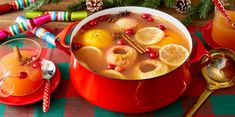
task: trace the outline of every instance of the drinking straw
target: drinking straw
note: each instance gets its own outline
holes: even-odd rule
[[[224,7],[220,0],[212,0],[215,5],[220,12],[226,17],[229,22],[231,21],[231,19],[229,15],[228,14],[228,13]]]

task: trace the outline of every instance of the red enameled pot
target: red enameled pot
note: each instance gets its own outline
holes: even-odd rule
[[[70,47],[71,54],[70,71],[70,78],[72,83],[74,87],[80,95],[93,104],[105,109],[117,112],[136,113],[151,111],[165,106],[175,101],[182,95],[189,85],[191,78],[189,67],[190,63],[189,57],[181,66],[165,75],[158,77],[142,80],[127,80],[104,77],[98,74],[93,72],[87,68],[80,64],[80,63],[74,55]],[[188,40],[190,47],[190,53],[192,53],[192,39],[188,31],[183,24],[181,24],[178,20],[167,14],[157,10],[147,8],[139,7],[117,7],[98,12],[91,15],[77,24],[72,33],[71,39],[71,43],[73,42],[73,38],[77,32],[83,25],[96,18],[103,15],[110,14],[116,14],[120,12],[125,10],[137,13],[148,13],[154,16],[160,17],[173,24],[179,28]],[[61,49],[63,44],[62,45],[58,45]]]

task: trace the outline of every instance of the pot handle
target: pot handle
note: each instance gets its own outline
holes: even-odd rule
[[[198,71],[198,68],[200,68],[200,69],[206,66],[211,62],[210,59],[211,61],[211,56],[205,47],[202,43],[200,39],[194,34],[191,34],[193,43],[193,47],[192,54],[190,56],[190,64],[191,68],[190,66],[191,71]],[[202,64],[201,62],[203,58],[206,58],[205,61],[204,60]]]
[[[195,34],[191,34],[193,43],[192,55],[191,53],[190,58],[190,63],[193,63],[201,61],[204,56],[208,57],[209,58],[210,58],[210,54],[209,53],[201,41]]]
[[[67,45],[65,41],[66,41],[66,37],[69,32],[73,27],[74,25],[78,24],[78,22],[74,22],[72,23],[67,26],[58,34],[57,35],[55,39],[55,43],[57,47],[65,52],[66,54],[71,55],[71,52],[69,51],[70,45]]]

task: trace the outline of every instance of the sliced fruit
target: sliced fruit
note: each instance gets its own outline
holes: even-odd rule
[[[158,44],[157,42],[157,46],[161,46],[160,47],[164,46],[168,44],[176,44],[178,42],[172,37],[164,37]]]
[[[93,68],[93,66],[94,66],[99,63],[96,61],[98,61],[102,60],[104,56],[102,51],[98,48],[94,46],[85,46],[79,49],[79,50],[75,52],[75,54],[83,65],[88,68]],[[90,58],[95,58],[93,59]]]
[[[103,52],[98,48],[94,46],[85,46],[81,48],[80,48],[77,53],[79,57],[81,54],[83,56],[94,57],[94,56],[99,58],[103,57]]]
[[[121,18],[115,22],[115,24],[117,27],[118,28],[121,30],[124,30],[136,28],[139,24],[140,23],[136,20],[131,18]]]
[[[108,77],[113,78],[126,79],[126,77],[121,73],[117,71],[113,70],[104,70],[100,72],[100,74],[105,76]]]
[[[163,45],[164,43],[167,44],[174,44],[185,45],[186,48],[189,48],[189,43],[180,33],[180,32],[172,30],[173,29],[168,29],[164,30],[166,36],[166,40],[162,39],[163,42],[159,42],[162,43],[162,45],[158,45],[161,46],[165,46]]]
[[[189,56],[189,52],[186,48],[181,45],[175,44],[170,44],[166,45],[162,47],[161,48],[159,51],[159,57],[161,61],[170,66],[178,66],[182,64],[187,58]]]
[[[114,46],[110,48],[107,52],[106,56],[106,60],[108,64],[112,64],[116,66],[121,66],[126,67],[132,64],[133,64],[133,63],[136,59],[138,54],[137,53],[135,49],[129,46],[125,45],[117,45],[119,46]]]
[[[158,59],[156,60],[146,60],[142,62],[137,65],[136,70],[138,72],[136,72],[138,76],[136,77],[139,77],[141,79],[153,78],[154,77],[160,76],[167,73],[168,72],[168,68],[167,65],[162,62]]]
[[[165,35],[163,31],[156,27],[146,27],[144,28],[143,28],[137,31],[135,35],[135,38],[137,42],[143,45],[152,45],[156,44],[162,40]]]
[[[95,46],[99,48],[106,48],[110,46],[111,46],[111,45],[113,41],[112,37],[110,33],[104,30],[100,29],[93,29],[91,30],[90,30],[84,33],[82,37],[82,45],[87,46]]]

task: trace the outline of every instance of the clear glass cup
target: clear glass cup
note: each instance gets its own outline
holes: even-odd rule
[[[42,72],[40,67],[41,63],[40,64],[41,51],[42,49],[40,45],[35,41],[31,39],[24,38],[20,38],[18,39],[13,39],[6,42],[1,45],[0,46],[0,62],[1,66],[0,69],[4,69],[2,73],[0,73],[0,77],[2,82],[0,84],[0,89],[3,93],[0,92],[0,96],[5,97],[8,95],[4,95],[4,92],[9,95],[16,96],[22,96],[30,94],[39,89],[43,82],[43,80],[41,74]],[[19,51],[16,51],[16,47],[17,46]],[[21,55],[21,57],[18,56]]]
[[[235,45],[234,47],[235,41],[234,37],[235,35],[235,27],[233,26],[232,26],[235,21],[235,10],[234,3],[230,3],[229,0],[221,0],[221,1],[223,4],[228,13],[231,18],[232,22],[227,21],[227,20],[217,8],[215,8],[215,15],[213,20],[212,33],[212,37],[215,42],[219,45],[226,48],[235,49]]]
[[[10,73],[11,66],[0,63],[0,93],[0,97],[6,97],[10,96],[13,92],[14,88],[13,82],[9,82],[10,85],[6,88],[3,90],[1,87],[2,86],[3,86],[4,81],[10,76],[11,72]]]

